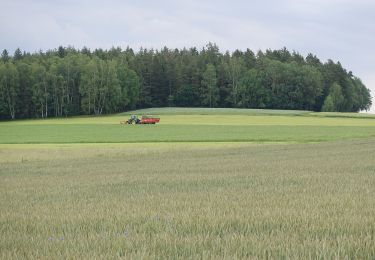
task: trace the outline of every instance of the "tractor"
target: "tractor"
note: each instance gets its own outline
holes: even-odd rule
[[[126,122],[125,120],[125,124],[139,124],[140,122],[140,118],[139,120],[138,116],[134,115],[131,115],[130,120],[129,118]]]
[[[147,116],[143,115],[140,120],[137,115],[131,115],[130,119],[123,121],[119,122],[122,124],[155,124],[159,122],[160,120],[160,118],[152,116]]]

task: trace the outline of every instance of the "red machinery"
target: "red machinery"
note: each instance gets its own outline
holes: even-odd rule
[[[161,118],[150,116],[142,116],[140,122],[140,124],[154,124],[159,123],[160,119]]]

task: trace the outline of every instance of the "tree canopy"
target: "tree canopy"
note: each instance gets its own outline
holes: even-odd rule
[[[91,50],[85,47],[81,49],[60,46],[56,49],[35,53],[26,53],[17,48],[12,56],[6,50],[2,50],[0,65],[0,119],[31,118],[36,117],[43,118],[86,114],[87,115],[119,112],[137,108],[169,106],[258,108],[356,112],[369,109],[372,101],[370,91],[358,77],[344,69],[340,63],[329,60],[324,63],[311,53],[305,57],[296,52],[291,52],[287,49],[259,51],[256,54],[251,50],[220,53],[218,45],[210,43],[200,50],[196,48],[170,49],[166,47],[160,50],[142,48],[137,52],[130,48],[122,49],[118,47],[107,50],[99,49]]]

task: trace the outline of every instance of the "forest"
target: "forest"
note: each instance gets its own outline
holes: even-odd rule
[[[12,55],[6,49],[1,52],[0,73],[0,119],[63,117],[75,115],[98,115],[125,111],[138,108],[174,106],[185,107],[223,107],[280,109],[322,111],[356,112],[369,109],[371,105],[370,90],[351,71],[347,71],[340,63],[330,60],[323,62],[313,54],[309,54],[305,57],[297,52],[286,49],[259,51],[255,53],[249,49],[245,51],[238,50],[222,53],[216,44],[210,43],[200,50],[196,48],[170,49],[166,47],[159,50],[141,48],[137,52],[130,48],[123,49],[114,47],[108,50],[99,49],[91,50],[85,47],[81,49],[61,46],[53,50],[30,53],[16,49]]]

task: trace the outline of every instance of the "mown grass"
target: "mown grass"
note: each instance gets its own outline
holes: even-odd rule
[[[156,258],[160,259],[199,258],[234,258],[351,259],[371,259],[375,257],[375,178],[375,139],[364,139],[353,141],[327,142],[318,144],[270,145],[235,143],[108,144],[36,145],[0,145],[0,258],[5,259],[33,258],[40,259],[68,258],[73,259]]]
[[[22,120],[0,123],[0,143],[112,143],[151,142],[278,142],[312,142],[356,138],[375,137],[375,118],[358,116],[343,116],[337,117],[332,114],[314,113],[314,117],[307,111],[273,111],[274,115],[266,115],[272,111],[266,110],[259,114],[261,110],[229,109],[191,109],[191,114],[186,114],[190,109],[178,108],[166,108],[164,109],[149,109],[132,112],[139,114],[160,114],[161,120],[159,125],[120,125],[120,121],[127,119],[129,115],[119,115],[96,117],[80,117],[38,120]],[[240,114],[231,115],[236,112]],[[202,115],[198,113],[207,113]]]

